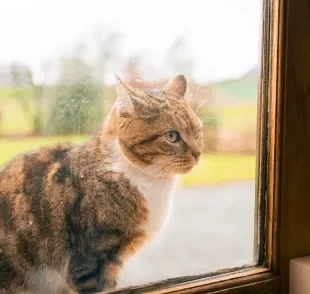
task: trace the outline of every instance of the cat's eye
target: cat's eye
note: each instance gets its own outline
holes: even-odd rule
[[[175,143],[181,140],[181,138],[180,134],[176,131],[170,131],[165,134],[167,135],[165,135],[167,140],[171,143]]]

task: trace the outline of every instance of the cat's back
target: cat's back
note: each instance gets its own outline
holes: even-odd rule
[[[64,144],[40,149],[17,157],[7,164],[0,172],[0,252],[6,256],[14,263],[14,258],[16,257],[16,263],[21,266],[29,264],[35,265],[44,262],[50,263],[57,260],[57,256],[62,257],[62,252],[57,252],[50,249],[58,247],[61,251],[66,245],[54,247],[56,241],[64,240],[63,235],[65,234],[64,223],[64,207],[70,200],[72,192],[69,184],[61,183],[57,183],[57,176],[61,176],[62,172],[61,168],[68,159],[69,154],[73,146],[68,144]]]
[[[61,144],[51,147],[45,147],[35,151],[20,155],[19,155],[0,169],[0,197],[2,198],[9,194],[29,193],[30,194],[37,193],[39,188],[42,187],[42,183],[48,175],[48,172],[52,172],[52,167],[59,164],[65,160],[68,156],[69,151],[73,148],[73,145],[67,144]]]

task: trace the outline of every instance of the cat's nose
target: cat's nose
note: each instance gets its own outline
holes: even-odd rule
[[[192,155],[195,159],[197,163],[198,162],[201,154],[201,152],[197,151],[193,151],[192,154]]]

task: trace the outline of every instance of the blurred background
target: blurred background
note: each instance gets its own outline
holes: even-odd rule
[[[223,268],[255,263],[254,230],[257,114],[258,90],[260,79],[260,57],[262,14],[262,0],[194,0],[190,1],[164,0],[151,1],[89,0],[44,1],[40,0],[24,1],[0,1],[0,35],[1,39],[0,54],[0,167],[18,154],[44,146],[64,141],[81,143],[88,139],[100,126],[115,98],[114,72],[134,87],[148,88],[161,87],[177,73],[185,74],[189,82],[188,96],[204,123],[205,152],[197,168],[191,173],[182,177],[175,200],[173,218],[163,235],[129,262],[122,272],[120,286],[139,284],[177,276],[198,274]]]

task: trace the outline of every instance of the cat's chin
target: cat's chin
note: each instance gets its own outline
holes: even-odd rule
[[[181,174],[185,174],[191,172],[194,166],[195,165],[189,167],[185,167],[185,168],[179,170],[180,175]]]
[[[185,174],[191,172],[195,165],[188,166],[188,165],[186,166],[181,168],[179,167],[176,169],[171,170],[173,171],[165,171],[169,174],[176,174],[174,175],[181,174]]]

